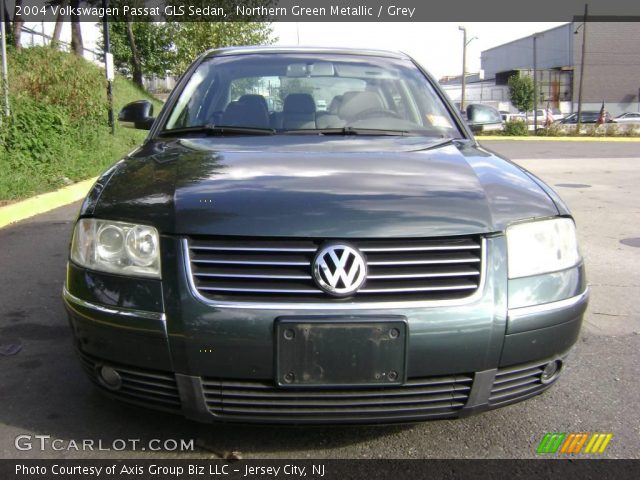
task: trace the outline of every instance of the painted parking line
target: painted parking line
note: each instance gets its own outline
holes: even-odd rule
[[[4,227],[8,225],[77,201],[83,199],[97,178],[92,178],[87,180],[65,187],[55,191],[35,196],[6,206],[0,207],[0,228]]]
[[[539,141],[562,142],[600,142],[631,143],[635,142],[640,144],[640,137],[562,137],[528,136],[486,136],[476,135],[475,138],[479,141],[492,141],[496,140],[501,141]]]

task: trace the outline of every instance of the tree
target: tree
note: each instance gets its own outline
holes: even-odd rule
[[[134,22],[110,22],[110,45],[116,69],[126,75],[131,74],[138,83],[136,70],[140,72],[140,78],[146,75],[159,75],[163,76],[174,68],[176,54],[173,42],[173,38],[178,24],[162,23],[156,23],[149,21],[138,21]]]
[[[269,23],[257,22],[187,22],[179,24],[175,37],[176,57],[175,71],[181,74],[198,55],[209,49],[230,46],[266,44],[273,43],[274,39],[271,37],[272,29]]]
[[[13,20],[13,41],[16,49],[21,49],[21,36],[22,30],[24,23],[22,15],[16,14]],[[14,11],[18,11],[18,8],[22,6],[22,0],[16,0],[15,4],[16,10]]]
[[[61,0],[59,4],[60,5],[60,9],[56,19],[54,30],[50,46],[53,48],[58,48],[60,42],[60,38],[64,21],[64,17],[63,12],[66,6],[67,0]]]
[[[132,21],[126,21],[126,27],[127,37],[129,45],[131,52],[131,61],[133,77],[134,82],[140,87],[143,88],[143,77],[141,61],[139,53],[136,44],[135,37],[133,33]]]
[[[535,101],[534,93],[534,84],[533,79],[529,76],[524,76],[519,74],[515,74],[508,78],[509,93],[510,99],[514,107],[520,111],[528,112],[533,109]]]
[[[72,51],[77,55],[82,57],[84,52],[84,48],[81,29],[80,16],[76,13],[72,12],[71,17],[71,43]],[[70,6],[75,10],[80,6],[82,0],[71,0]]]

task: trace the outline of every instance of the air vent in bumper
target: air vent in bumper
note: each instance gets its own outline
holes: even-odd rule
[[[102,389],[119,398],[126,401],[149,407],[168,410],[181,410],[181,403],[174,374],[150,370],[146,370],[135,367],[123,366],[95,359],[87,354],[80,352],[81,363],[91,380]],[[119,375],[121,379],[121,386],[117,389],[108,389],[99,379],[98,370],[102,365],[106,365],[114,369]]]
[[[552,385],[556,381],[558,377],[556,377],[548,383],[543,383],[541,379],[543,371],[549,360],[513,366],[499,369],[496,375],[491,391],[489,399],[489,405],[495,407],[502,406],[519,401],[542,392]]]
[[[404,386],[394,387],[325,389],[309,388],[280,389],[267,382],[220,381],[203,378],[203,388],[207,406],[212,413],[222,418],[255,421],[319,422],[326,421],[354,421],[372,419],[393,421],[424,419],[453,416],[466,404],[473,380],[471,375],[452,376],[415,379],[409,380]]]

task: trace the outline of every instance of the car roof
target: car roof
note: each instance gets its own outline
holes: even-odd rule
[[[288,46],[244,46],[242,47],[233,47],[217,48],[206,51],[204,55],[208,57],[212,56],[231,55],[257,54],[308,53],[331,54],[358,55],[373,56],[401,59],[410,59],[410,57],[402,52],[373,49],[343,48],[334,47]]]

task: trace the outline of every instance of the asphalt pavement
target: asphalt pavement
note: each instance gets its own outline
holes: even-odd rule
[[[640,458],[640,437],[638,373],[640,369],[640,175],[640,143],[535,142],[497,141],[486,143],[486,147],[511,158],[546,181],[557,190],[574,212],[592,294],[581,336],[558,383],[546,393],[525,402],[464,419],[436,421],[412,425],[356,427],[269,427],[226,425],[201,425],[173,415],[149,411],[107,399],[84,377],[72,347],[71,336],[61,298],[68,244],[78,204],[73,204],[0,230],[0,347],[21,348],[15,355],[0,355],[0,458],[196,458],[223,457],[234,450],[245,458],[531,458],[544,432],[611,432],[614,436],[604,456],[611,458]],[[194,441],[194,452],[134,450],[128,445],[123,451],[104,449],[120,445],[116,439],[138,439],[140,449],[153,439]],[[77,451],[69,445],[93,439],[93,451]],[[47,437],[43,451],[36,435]],[[16,449],[15,439],[22,434],[19,445],[27,450]]]

